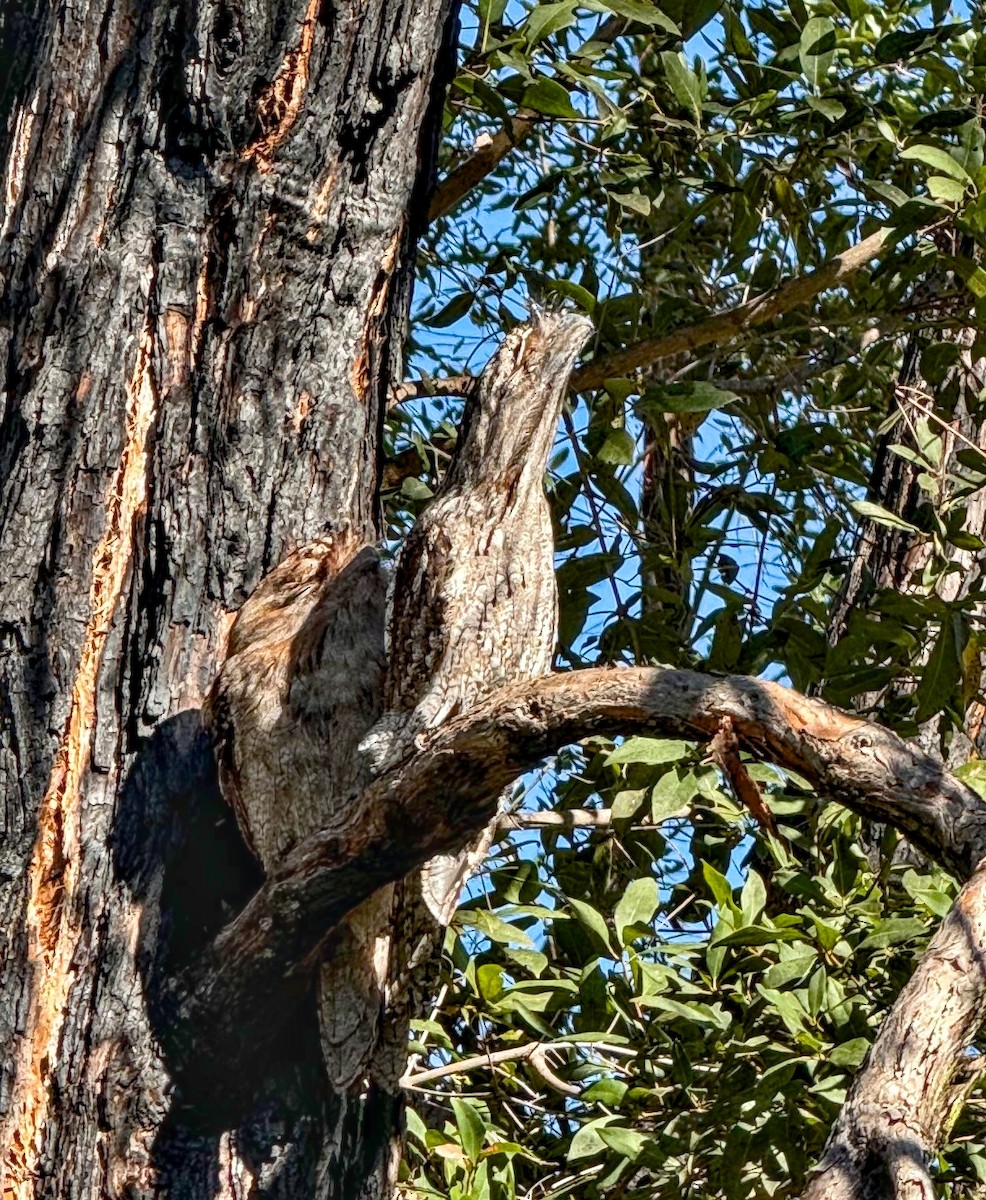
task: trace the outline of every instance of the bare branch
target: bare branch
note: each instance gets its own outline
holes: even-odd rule
[[[583,391],[601,387],[607,378],[623,376],[651,365],[659,360],[712,344],[722,344],[815,298],[818,294],[847,280],[878,255],[886,243],[890,231],[882,229],[827,262],[814,272],[788,280],[753,299],[703,321],[673,332],[663,337],[639,341],[601,359],[592,361],[573,374],[571,383],[572,391]]]
[[[660,360],[707,346],[725,343],[813,299],[822,292],[842,283],[874,259],[885,245],[891,231],[883,229],[830,260],[814,272],[790,279],[749,301],[659,338],[647,339],[632,343],[613,353],[584,365],[573,373],[569,384],[573,393],[601,388],[608,378],[621,377],[652,366]],[[390,404],[395,405],[411,398],[468,395],[476,384],[476,377],[464,374],[439,380],[407,381],[392,390]],[[797,369],[769,380],[744,381],[723,380],[721,386],[741,393],[794,386],[803,381],[804,374]]]
[[[490,1068],[504,1062],[528,1059],[542,1043],[532,1042],[484,1054],[479,1054],[432,1068],[405,1074],[400,1081],[405,1088],[416,1089],[434,1081],[454,1075],[465,1074],[477,1069]]]
[[[856,1078],[829,1139],[826,1151],[804,1194],[804,1200],[863,1200],[870,1196],[931,1198],[934,1192],[928,1164],[952,1111],[982,1070],[981,1062],[969,1054],[971,1041],[986,1016],[986,864],[967,882],[882,1026],[866,1062]]]
[[[657,668],[595,669],[544,677],[501,689],[473,710],[433,732],[418,752],[365,789],[355,802],[362,816],[344,833],[326,830],[295,848],[245,908],[191,967],[170,982],[165,1015],[170,1054],[206,1081],[218,1060],[248,1062],[290,1012],[283,996],[304,988],[310,963],[328,932],[376,889],[403,876],[437,854],[457,851],[494,817],[499,795],[519,776],[562,746],[592,735],[638,733],[709,741],[727,715],[743,745],[764,759],[799,772],[825,797],[838,800],[865,816],[892,823],[928,855],[964,879],[986,853],[986,802],[932,758],[885,730],[775,684],[742,677],[721,677]]]
[[[521,812],[505,812],[500,814],[497,820],[497,833],[501,836],[518,829],[553,829],[561,831],[570,831],[589,828],[602,829],[609,828],[613,823],[612,810],[608,808],[592,809],[579,808],[561,811],[545,810]],[[687,809],[682,809],[682,815],[687,814]]]
[[[410,400],[434,397],[470,397],[478,384],[478,377],[470,374],[462,374],[454,376],[405,381],[391,389],[388,399],[388,409]]]

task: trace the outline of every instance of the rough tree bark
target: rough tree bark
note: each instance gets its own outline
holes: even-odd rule
[[[423,220],[451,29],[450,0],[243,0],[114,0],[43,12],[25,3],[20,21],[5,25],[17,69],[3,93],[7,148],[0,244],[0,350],[5,368],[0,443],[0,776],[3,785],[0,1136],[4,1197],[54,1197],[308,1195],[323,1136],[366,1169],[384,1152],[357,1122],[333,1124],[318,1082],[314,1027],[303,1004],[274,1051],[235,1065],[219,1094],[198,1097],[194,1073],[178,1080],[169,1063],[159,982],[206,944],[256,889],[261,877],[218,795],[197,711],[218,664],[232,612],[290,546],[327,532],[375,541],[379,429],[393,358],[402,341],[415,224]]]
[[[868,520],[862,528],[832,618],[830,637],[838,663],[840,638],[851,630],[855,609],[880,608],[882,596],[931,596],[944,603],[939,640],[954,652],[956,673],[963,675],[962,701],[952,708],[952,720],[935,717],[920,723],[915,740],[929,755],[954,767],[986,750],[983,659],[978,640],[964,645],[970,617],[981,614],[981,602],[967,599],[980,591],[984,567],[981,545],[986,536],[986,506],[983,489],[960,489],[962,466],[957,456],[986,446],[986,426],[980,416],[980,399],[986,371],[976,328],[972,325],[934,342],[913,334],[908,340],[890,410],[898,419],[876,446],[869,498],[912,525],[912,532]],[[930,1163],[943,1129],[983,1072],[968,1050],[986,1012],[986,976],[984,972],[983,878],[981,869],[966,886],[889,1015],[851,1091],[805,1195],[805,1200],[866,1200],[870,1197],[934,1197]],[[859,709],[901,719],[912,728],[921,711],[912,714],[913,681],[856,697]],[[923,355],[935,346],[952,360],[934,384],[922,375]],[[871,859],[878,863],[886,822],[865,823]],[[930,662],[935,639],[919,636],[912,663],[921,669]],[[940,438],[937,461],[932,465],[903,455],[928,450],[928,436]],[[930,536],[936,528],[964,535],[965,546]],[[914,847],[905,841],[894,848],[894,861],[914,858]],[[966,609],[962,619],[945,606],[959,603]]]

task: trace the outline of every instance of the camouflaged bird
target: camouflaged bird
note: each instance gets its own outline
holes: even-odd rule
[[[233,809],[241,832],[268,875],[295,844],[323,829],[348,830],[360,820],[354,803],[371,773],[357,745],[383,710],[385,579],[376,550],[347,537],[325,537],[296,549],[263,579],[239,611],[229,637],[226,660],[206,702],[206,719],[213,732],[222,792]],[[390,904],[390,889],[385,889],[349,915],[334,933],[331,948],[319,970],[318,1005],[323,1057],[329,1082],[339,1092],[363,1080],[376,1050],[378,1029],[385,1006],[385,967],[376,962],[375,941]]]
[[[556,636],[557,602],[550,512],[543,479],[573,364],[593,329],[590,320],[574,313],[545,312],[511,331],[484,371],[476,394],[468,401],[457,446],[446,477],[400,549],[393,576],[384,716],[363,744],[377,772],[407,758],[423,734],[474,705],[497,687],[549,671]],[[430,910],[444,923],[450,917],[459,890],[450,883],[454,860],[442,860],[425,873],[424,894]]]
[[[242,834],[268,874],[295,842],[320,830],[341,826],[350,818],[343,801],[365,781],[366,768],[356,746],[382,710],[386,584],[376,551],[349,538],[326,537],[307,544],[291,553],[261,581],[239,612],[230,632],[226,660],[205,704],[206,720],[214,735],[222,792],[233,808]]]

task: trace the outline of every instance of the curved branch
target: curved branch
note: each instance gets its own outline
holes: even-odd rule
[[[435,855],[456,852],[494,817],[499,795],[516,778],[556,750],[591,735],[638,733],[709,740],[727,715],[742,742],[761,758],[799,772],[825,797],[835,799],[866,816],[894,824],[926,854],[965,879],[986,852],[986,802],[932,758],[883,729],[775,684],[742,677],[722,677],[657,668],[615,670],[602,668],[544,677],[501,689],[470,712],[435,731],[417,753],[366,788],[357,801],[361,819],[342,834],[328,829],[293,850],[240,914],[197,961],[169,984],[165,1012],[171,1056],[206,1081],[218,1061],[249,1061],[286,1016],[285,995],[304,988],[310,964],[330,930],[379,887],[400,878]]]
[[[841,1111],[803,1200],[862,1200],[869,1195],[932,1197],[934,1193],[928,1164],[950,1116],[982,1071],[981,1060],[968,1056],[970,1043],[986,1015],[986,865],[980,867],[962,890],[883,1025]]]
[[[414,380],[407,380],[391,388],[387,403],[389,409],[410,400],[436,397],[469,398],[478,385],[478,377],[470,374],[462,374],[455,376]]]

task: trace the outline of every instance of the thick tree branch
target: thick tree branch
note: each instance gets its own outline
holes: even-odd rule
[[[400,878],[436,854],[457,851],[494,816],[499,795],[515,778],[559,748],[591,735],[642,733],[709,740],[727,715],[742,743],[761,758],[798,771],[825,797],[835,799],[866,816],[891,822],[926,853],[959,876],[966,879],[986,852],[986,802],[929,756],[887,731],[774,684],[741,677],[721,677],[656,668],[594,669],[537,679],[500,690],[478,707],[436,731],[418,753],[365,789],[358,801],[362,818],[344,836],[327,830],[296,848],[199,960],[171,983],[165,1007],[171,1054],[205,1080],[218,1061],[247,1061],[284,1018],[286,994],[304,987],[309,965],[330,930],[381,885]]]
[[[864,1065],[855,1080],[830,1137],[826,1151],[804,1195],[804,1200],[864,1200],[868,1196],[912,1197],[930,1200],[934,1193],[928,1164],[949,1118],[981,1071],[981,1063],[969,1054],[970,1043],[986,1015],[986,865],[980,867],[961,892],[884,1023]]]
[[[522,108],[508,121],[507,125],[483,145],[478,147],[467,159],[447,175],[436,187],[429,210],[429,223],[445,215],[479,183],[490,174],[509,153],[528,138],[544,118],[538,113]],[[575,52],[574,59],[584,57],[591,47],[612,42],[623,33],[628,23],[625,18],[613,16],[609,18],[597,29],[592,38]]]

